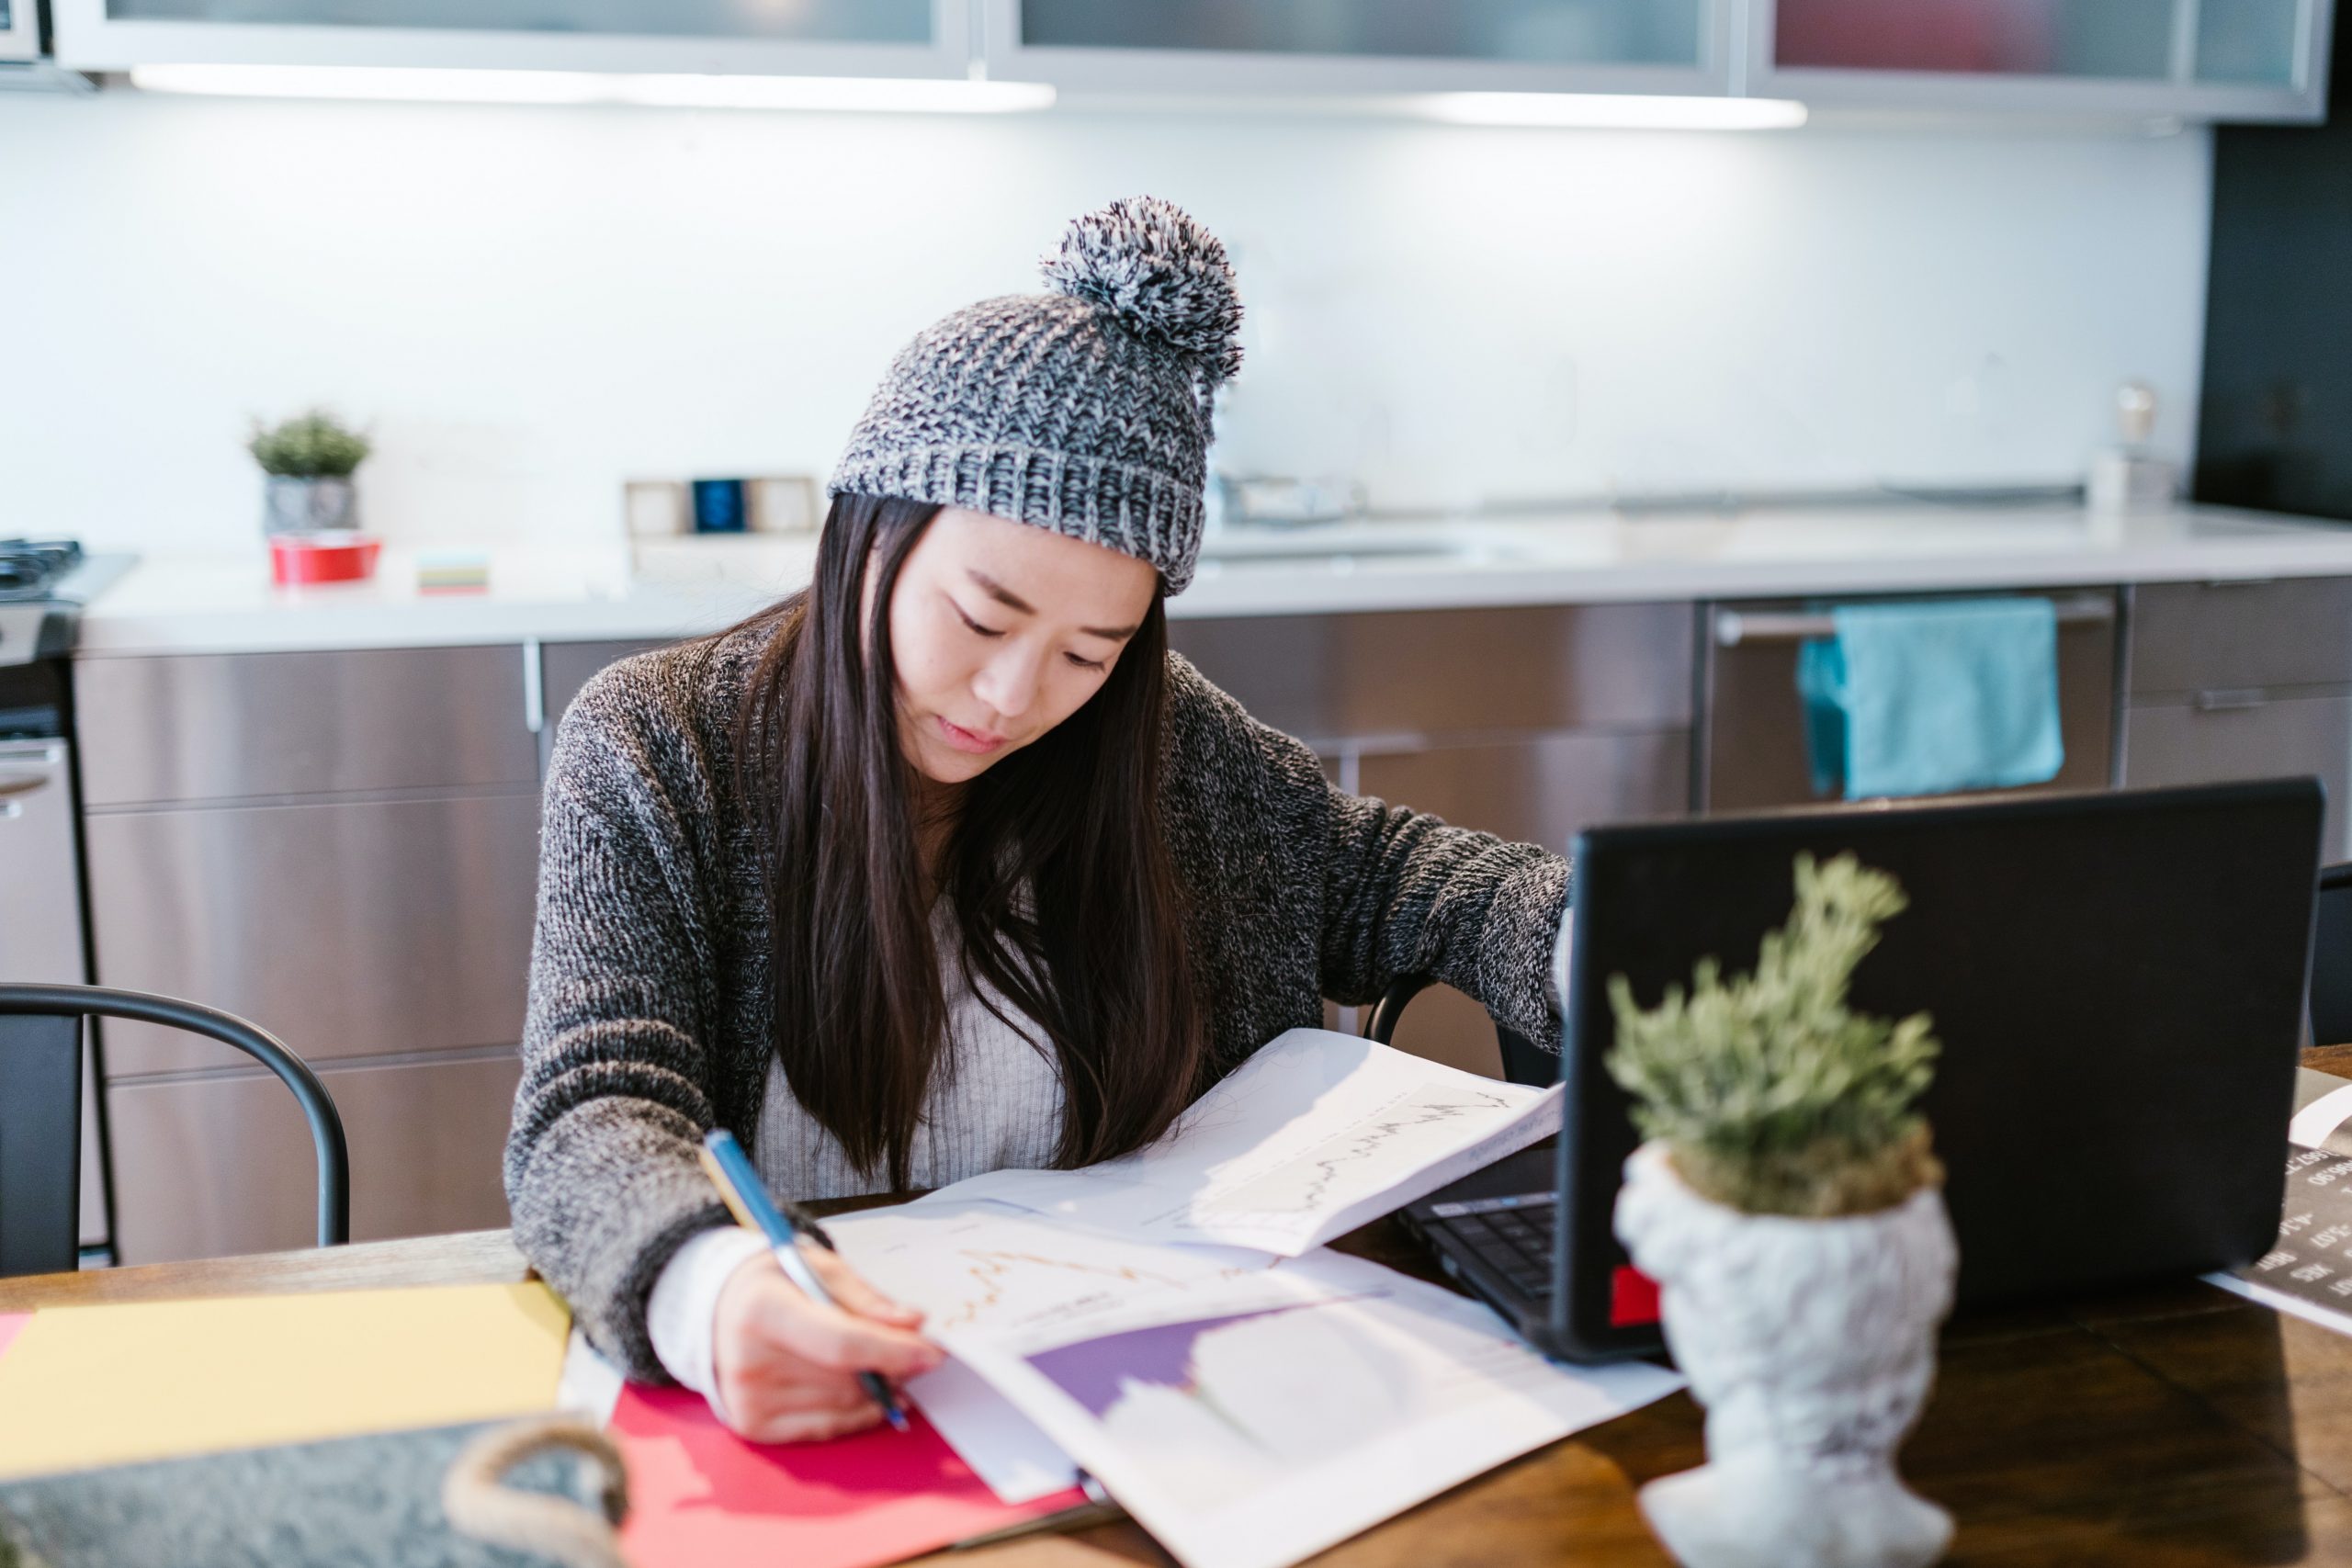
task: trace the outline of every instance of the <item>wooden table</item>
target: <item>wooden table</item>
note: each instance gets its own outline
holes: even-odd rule
[[[1961,1520],[1951,1563],[2118,1565],[2352,1563],[2352,1339],[2190,1282],[2090,1303],[1977,1319],[1946,1332],[1936,1395],[1903,1457],[1907,1477]],[[1639,1483],[1702,1461],[1701,1412],[1679,1394],[1513,1462],[1424,1504],[1315,1560],[1332,1568],[1437,1568],[1502,1563],[1667,1564],[1634,1505]],[[394,1285],[523,1280],[528,1269],[503,1232],[483,1232],[279,1255],[0,1280],[0,1312],[65,1303]],[[1096,1568],[1170,1561],[1134,1525],[1120,1525],[935,1560],[985,1568]],[[1385,1221],[1349,1238],[1350,1249],[1419,1271],[1418,1255]]]

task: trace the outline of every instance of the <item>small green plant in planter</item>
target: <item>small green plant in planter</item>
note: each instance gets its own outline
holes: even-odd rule
[[[1613,977],[1609,991],[1618,1031],[1608,1070],[1635,1100],[1635,1125],[1668,1150],[1679,1174],[1701,1194],[1741,1212],[1816,1217],[1869,1213],[1888,1207],[1942,1178],[1917,1101],[1930,1079],[1939,1046],[1924,1011],[1893,1022],[1851,1011],[1847,997],[1853,970],[1879,941],[1878,928],[1908,903],[1894,877],[1863,866],[1849,852],[1821,865],[1804,854],[1795,863],[1796,904],[1787,926],[1764,937],[1755,972],[1724,983],[1713,958],[1698,963],[1690,993],[1670,986],[1657,1009],[1639,1010],[1623,976]]]
[[[270,426],[256,423],[247,447],[266,474],[266,530],[271,534],[353,527],[357,525],[351,475],[372,450],[369,441],[320,409]]]
[[[1785,927],[1764,937],[1755,971],[1726,981],[1713,958],[1697,964],[1690,991],[1671,986],[1657,1009],[1640,1010],[1622,975],[1610,983],[1617,1039],[1606,1066],[1634,1100],[1634,1118],[1648,1141],[1628,1160],[1614,1224],[1635,1265],[1659,1285],[1665,1337],[1707,1416],[1708,1464],[1645,1484],[1639,1502],[1655,1532],[1685,1568],[1756,1568],[1756,1564],[1834,1563],[1839,1568],[1922,1568],[1940,1558],[1952,1535],[1950,1516],[1904,1487],[1893,1461],[1932,1383],[1935,1328],[1949,1309],[1957,1260],[1927,1123],[1917,1108],[1939,1049],[1925,1012],[1891,1022],[1849,1007],[1851,976],[1908,901],[1895,879],[1843,853],[1825,863],[1796,858],[1796,904]]]
[[[372,446],[366,437],[344,426],[333,415],[322,410],[315,410],[268,427],[257,423],[247,447],[266,473],[275,476],[295,478],[348,478],[369,454]]]

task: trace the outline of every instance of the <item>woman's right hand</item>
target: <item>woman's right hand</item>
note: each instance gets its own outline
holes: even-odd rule
[[[730,1429],[755,1442],[817,1441],[863,1429],[883,1418],[854,1374],[868,1370],[894,1382],[930,1371],[946,1354],[919,1334],[922,1314],[888,1300],[859,1278],[837,1255],[805,1247],[801,1251],[838,1306],[814,1302],[787,1280],[773,1255],[763,1252],[738,1266],[720,1291],[714,1315],[714,1371],[721,1413]]]

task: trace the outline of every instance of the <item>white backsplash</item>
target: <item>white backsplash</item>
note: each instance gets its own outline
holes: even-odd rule
[[[258,533],[258,479],[241,446],[250,420],[324,402],[371,428],[379,453],[360,472],[369,525],[408,542],[583,541],[617,535],[624,477],[825,470],[888,356],[919,326],[969,299],[1035,288],[1035,262],[1069,216],[1117,195],[1149,191],[1185,203],[1227,239],[1242,278],[1248,361],[1224,408],[1217,461],[1238,470],[1354,474],[1385,508],[1577,492],[2067,478],[2111,434],[2114,385],[2136,375],[2164,397],[2154,449],[2188,457],[2201,342],[2211,138],[1945,130],[1728,135],[1466,130],[1383,121],[1181,117],[908,118],[165,99],[117,91],[83,100],[0,95],[0,533],[69,534],[116,549],[239,547]]]

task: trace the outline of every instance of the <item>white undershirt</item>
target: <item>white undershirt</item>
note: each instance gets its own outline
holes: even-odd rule
[[[1062,1111],[1057,1070],[1047,1054],[991,1013],[964,978],[950,928],[934,921],[950,1020],[947,1070],[933,1087],[915,1148],[911,1176],[917,1187],[935,1187],[996,1168],[1041,1168],[1049,1162]],[[648,1333],[661,1363],[680,1384],[701,1393],[724,1420],[714,1373],[714,1321],[718,1296],[735,1269],[767,1248],[759,1234],[729,1225],[704,1232],[683,1246],[663,1269],[648,1300]],[[812,1198],[865,1190],[854,1170],[835,1140],[808,1116],[772,1063],[763,1090],[753,1160],[770,1189]],[[1573,911],[1563,914],[1548,976],[1553,1007],[1564,1015]]]
[[[933,936],[940,953],[950,1046],[935,1075],[910,1154],[910,1179],[916,1188],[932,1189],[999,1168],[1039,1168],[1050,1164],[1060,1132],[1062,1103],[1057,1066],[1047,1047],[1009,1026],[984,1000],[983,992],[1007,1017],[1023,1018],[993,987],[967,983],[952,917],[944,903],[934,912]],[[758,1233],[731,1225],[707,1231],[689,1240],[665,1265],[648,1300],[648,1330],[656,1355],[673,1379],[704,1395],[718,1412],[711,1338],[718,1298],[735,1269],[767,1248]],[[766,1187],[801,1201],[854,1195],[875,1190],[875,1181],[856,1169],[836,1138],[807,1111],[772,1060],[765,1077],[752,1155]]]

